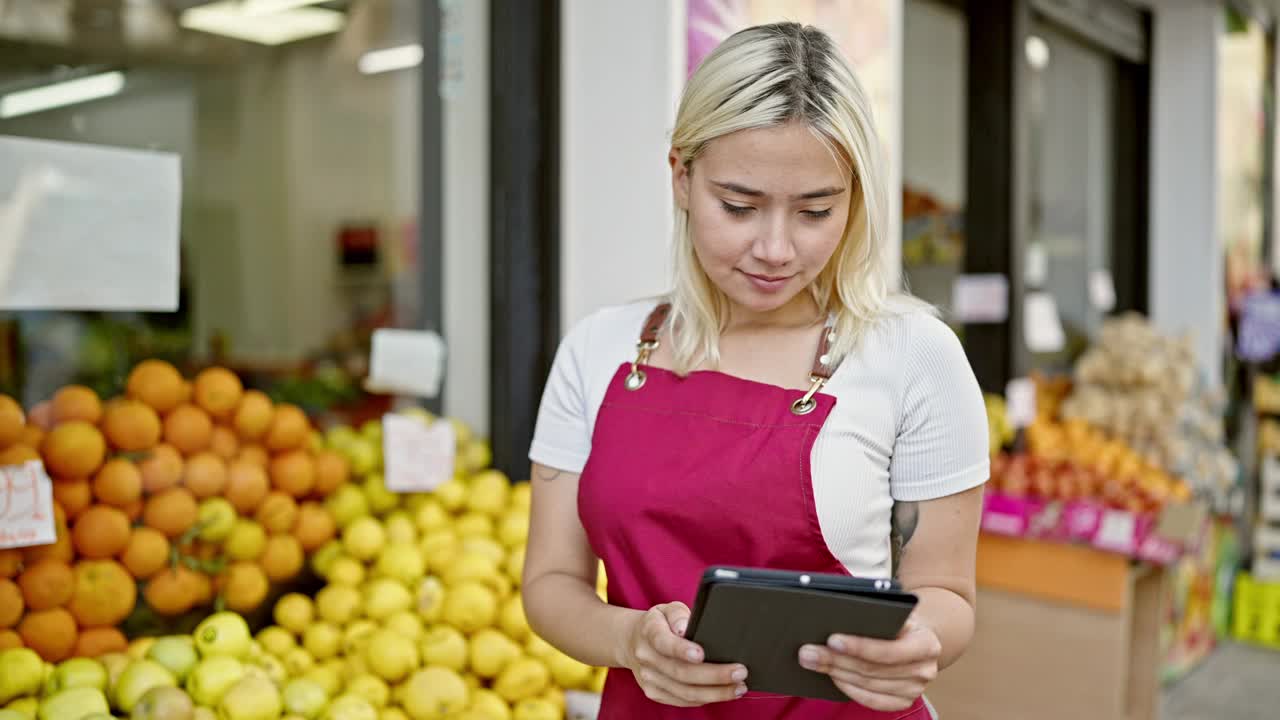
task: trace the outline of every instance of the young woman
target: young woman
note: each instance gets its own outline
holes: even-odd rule
[[[599,310],[572,329],[560,347],[544,395],[531,451],[534,496],[522,598],[532,627],[546,640],[582,662],[612,668],[605,690],[602,718],[928,718],[925,686],[961,654],[973,633],[974,569],[982,485],[988,477],[987,426],[980,391],[956,336],[920,302],[890,293],[884,260],[888,188],[867,97],[829,37],[810,26],[779,24],[746,29],[725,41],[692,75],[679,108],[669,160],[676,213],[674,290],[666,298]],[[905,631],[893,642],[834,634],[825,645],[800,648],[793,662],[831,677],[850,702],[836,703],[753,693],[747,667],[705,663],[702,649],[683,637],[701,574],[711,563],[897,578],[921,599]],[[607,569],[609,604],[594,593],[599,558]]]

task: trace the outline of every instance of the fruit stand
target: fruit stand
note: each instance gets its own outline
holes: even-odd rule
[[[244,386],[241,377],[225,368],[207,367],[188,378],[167,361],[147,360],[134,367],[117,393],[105,399],[88,386],[69,386],[26,410],[10,397],[0,397],[0,460],[7,497],[47,484],[52,542],[32,543],[6,523],[0,553],[0,720],[100,720],[128,715],[141,720],[428,720],[434,718],[562,719],[569,704],[597,694],[605,675],[560,653],[530,632],[518,595],[530,504],[529,488],[489,468],[488,446],[461,423],[411,408],[396,414],[426,428],[445,422],[454,441],[451,477],[429,492],[394,492],[387,487],[382,420],[317,429],[303,409]],[[39,517],[39,492],[29,504],[0,511],[24,512],[23,524]]]

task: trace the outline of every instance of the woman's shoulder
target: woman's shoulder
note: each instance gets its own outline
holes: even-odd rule
[[[961,343],[954,329],[944,322],[933,307],[910,298],[896,298],[890,300],[887,307],[878,320],[871,325],[865,337],[877,356],[897,364],[915,358],[953,355],[958,351],[963,355]]]
[[[600,353],[614,355],[621,348],[629,351],[637,342],[647,317],[664,299],[655,297],[601,307],[572,323],[562,342],[562,346],[572,348],[582,355]]]

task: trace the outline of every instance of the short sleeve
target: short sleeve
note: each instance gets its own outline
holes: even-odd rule
[[[890,491],[895,500],[909,502],[929,500],[961,492],[986,483],[990,471],[988,424],[983,396],[958,337],[947,325],[929,315],[911,316],[905,351],[897,433],[890,464]]]
[[[584,364],[590,318],[576,324],[562,341],[558,349],[541,399],[529,456],[531,462],[569,472],[579,473],[585,465],[591,448],[591,431],[587,405],[587,369]]]

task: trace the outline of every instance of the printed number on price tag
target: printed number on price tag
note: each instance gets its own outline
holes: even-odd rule
[[[56,541],[52,489],[52,483],[40,461],[31,461],[24,464],[0,467],[0,548],[13,548],[52,544]]]

